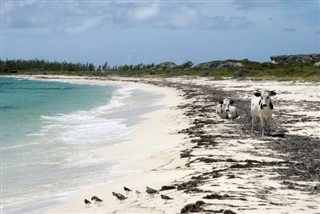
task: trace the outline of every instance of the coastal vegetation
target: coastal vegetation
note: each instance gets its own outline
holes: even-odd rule
[[[102,65],[95,66],[93,63],[84,63],[58,62],[56,61],[52,62],[38,59],[26,60],[10,60],[8,59],[4,60],[0,59],[0,74],[4,75],[13,74],[23,74],[27,75],[38,74],[92,76],[120,76],[131,77],[154,76],[168,77],[179,76],[203,76],[215,78],[244,78],[267,79],[287,80],[292,79],[299,79],[320,81],[320,54],[312,54],[308,55],[296,55],[272,56],[270,62],[255,62],[247,59],[239,60],[221,60],[202,63],[195,65],[189,60],[177,66],[174,62],[165,62],[158,64],[145,64],[141,63],[136,65],[123,65],[110,67],[107,62]]]

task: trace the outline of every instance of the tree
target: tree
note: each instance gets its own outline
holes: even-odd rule
[[[190,61],[187,61],[180,66],[182,69],[187,69],[192,67],[193,65],[194,64]]]
[[[90,71],[94,71],[95,69],[95,67],[93,63],[90,63],[88,66],[88,70]]]
[[[108,62],[105,62],[103,66],[102,65],[102,70],[106,70],[109,69]]]

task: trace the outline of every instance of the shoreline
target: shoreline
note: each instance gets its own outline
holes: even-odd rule
[[[182,121],[178,121],[183,124],[175,124],[171,117],[177,117],[176,113],[181,111],[174,108],[182,102],[176,90],[169,88],[164,89],[153,85],[121,82],[80,79],[59,77],[59,79],[49,77],[50,80],[59,81],[88,83],[95,84],[127,84],[132,85],[138,89],[150,93],[164,96],[154,102],[152,106],[157,106],[157,108],[141,115],[141,121],[137,124],[132,125],[133,130],[124,138],[129,139],[124,142],[107,147],[104,149],[100,149],[95,153],[99,156],[107,157],[111,159],[119,157],[127,157],[124,161],[114,168],[114,172],[129,172],[129,175],[103,185],[79,191],[66,202],[49,209],[44,213],[59,213],[104,212],[108,213],[114,210],[125,210],[124,205],[117,202],[111,193],[112,191],[124,193],[123,189],[124,183],[133,190],[138,190],[144,194],[146,183],[153,188],[161,188],[158,183],[171,183],[176,179],[186,175],[186,172],[173,172],[175,168],[181,166],[181,160],[172,161],[167,167],[173,168],[169,173],[163,173],[155,172],[152,170],[161,168],[167,162],[163,156],[170,158],[171,155],[175,156],[179,151],[177,142],[183,141],[182,136],[172,134],[187,126]],[[99,207],[93,205],[88,209],[86,209],[83,202],[84,198],[90,199],[93,195],[97,195],[105,201],[108,201],[108,206],[103,205]],[[140,182],[141,178],[146,179],[151,182]],[[137,198],[132,192],[132,199]]]
[[[111,81],[132,84],[162,93],[167,93],[167,97],[161,99],[158,103],[162,108],[146,114],[142,122],[134,126],[133,140],[99,151],[97,155],[132,155],[133,157],[119,166],[116,170],[139,170],[136,173],[104,185],[82,191],[68,202],[50,209],[45,213],[178,213],[182,212],[219,213],[320,213],[320,180],[317,166],[320,149],[318,132],[320,119],[319,105],[320,95],[314,93],[319,90],[319,83],[263,81],[211,80],[207,78],[181,78],[164,79],[156,78],[101,78],[101,81]],[[275,106],[272,131],[276,136],[263,138],[257,134],[250,135],[249,107],[251,94],[257,88],[265,88],[276,90],[277,94],[273,101]],[[234,121],[220,119],[214,113],[215,106],[219,99],[224,97],[233,98],[242,116]],[[121,204],[112,196],[111,191],[124,193],[123,186],[142,192],[138,198],[134,193],[127,194],[128,198]],[[104,200],[102,206],[91,204],[91,208],[85,208],[83,198],[90,199],[94,194]],[[175,189],[163,191],[152,198],[145,193],[146,185],[159,190],[164,186],[169,186]],[[167,195],[175,199],[166,203],[160,198],[160,194]]]

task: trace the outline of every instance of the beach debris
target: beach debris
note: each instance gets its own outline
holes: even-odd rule
[[[85,199],[84,198],[85,208],[89,208],[91,203],[89,200]]]
[[[229,197],[229,195],[228,194],[220,195],[216,193],[212,193],[212,194],[204,196],[203,199],[214,199],[223,200]]]
[[[202,201],[198,201],[195,203],[188,204],[183,207],[181,211],[181,213],[197,212],[199,212],[203,211],[203,210],[202,206],[206,203]]]
[[[127,187],[124,186],[123,189],[125,190],[126,194],[127,194],[132,191],[132,190]]]
[[[175,189],[177,188],[174,186],[162,186],[161,190],[160,191],[170,190]]]
[[[150,196],[154,196],[154,194],[158,193],[158,191],[149,187],[146,187],[146,191]]]
[[[186,149],[187,150],[182,150],[180,156],[180,158],[189,158],[193,156],[195,156],[191,154],[192,150]]]
[[[177,189],[180,190],[185,190],[183,191],[187,193],[192,192],[197,188],[198,184],[202,183],[204,181],[200,180],[195,180],[191,181],[188,181],[184,183],[180,184],[177,185]]]
[[[161,194],[161,198],[165,201],[166,204],[168,200],[172,200],[174,199],[166,195]]]
[[[230,210],[225,210],[224,209],[223,214],[236,214],[236,213]]]

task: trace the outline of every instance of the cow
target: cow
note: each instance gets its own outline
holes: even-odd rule
[[[276,95],[276,91],[263,90],[261,91],[257,90],[252,98],[251,103],[252,128],[251,133],[253,134],[256,124],[260,121],[261,130],[262,136],[266,136],[270,135],[270,126],[272,115],[273,105],[271,99],[271,97]]]
[[[226,111],[225,103],[227,103],[230,101],[227,99],[223,99],[225,100],[220,100],[218,105],[216,107],[216,112],[218,115],[219,116],[224,119],[225,119],[229,116],[228,115]]]
[[[226,109],[228,115],[228,119],[235,119],[239,116],[237,107],[231,104],[234,104],[232,103],[231,102],[228,109]]]
[[[237,109],[234,105],[233,106],[234,102],[233,100],[225,99],[220,101],[216,108],[216,112],[221,118],[226,119],[234,119],[238,117],[238,113]]]

